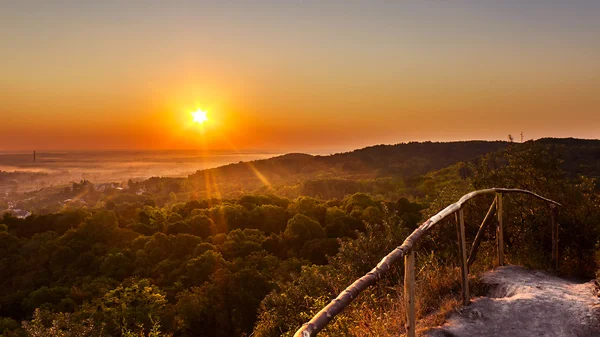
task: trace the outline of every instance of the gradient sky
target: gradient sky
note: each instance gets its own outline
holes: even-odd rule
[[[466,1],[444,0],[400,1],[132,1],[46,1],[8,0],[0,4],[0,150],[57,149],[165,149],[178,148],[298,150],[349,149],[375,144],[419,140],[499,139],[524,132],[526,139],[548,136],[594,138],[600,137],[600,0],[512,0]],[[190,112],[198,108],[207,110],[210,120],[203,128],[190,125]]]

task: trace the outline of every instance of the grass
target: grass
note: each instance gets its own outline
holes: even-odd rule
[[[446,265],[431,255],[417,254],[416,293],[415,300],[417,324],[417,333],[421,334],[445,323],[450,315],[462,307],[460,267],[453,265]],[[353,324],[350,330],[354,336],[399,336],[405,333],[406,312],[404,306],[403,281],[399,279],[397,284],[386,289],[380,289],[379,293],[389,294],[382,298],[377,298],[373,295],[367,299],[363,298],[360,305],[354,308],[348,313],[351,317],[349,321]],[[495,244],[485,242],[481,247],[476,260],[470,271],[469,284],[471,298],[482,296],[488,293],[489,287],[481,281],[480,275],[495,266]]]
[[[418,271],[416,278],[416,302],[417,330],[419,334],[441,325],[447,320],[448,316],[462,307],[461,294],[460,267],[452,266],[445,266],[439,265],[432,268],[428,266]],[[389,294],[384,298],[366,300],[359,306],[354,308],[350,314],[353,326],[350,330],[354,336],[398,336],[405,333],[406,313],[404,305],[403,285],[401,279],[399,284],[387,290]],[[479,276],[471,274],[469,278],[471,297],[481,296],[487,293],[487,288],[480,280]]]

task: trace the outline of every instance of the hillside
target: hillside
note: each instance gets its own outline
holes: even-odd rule
[[[306,154],[289,154],[268,159],[249,162],[242,162],[212,169],[199,171],[189,177],[188,182],[195,189],[201,189],[209,185],[217,187],[223,194],[237,190],[251,191],[261,188],[266,192],[278,192],[287,196],[308,195],[324,197],[338,197],[355,192],[373,192],[369,187],[359,186],[357,182],[366,180],[382,182],[381,178],[388,178],[388,181],[383,181],[387,189],[397,189],[409,178],[423,175],[429,172],[438,170],[460,162],[472,160],[484,154],[497,151],[508,146],[509,142],[466,141],[462,142],[416,142],[392,145],[379,145],[348,152],[325,156],[314,156]],[[295,191],[280,191],[277,187],[281,185],[289,185],[299,184]],[[338,195],[331,190],[345,191],[343,195]],[[397,180],[391,183],[389,179]]]
[[[310,196],[322,199],[342,198],[357,192],[368,193],[391,201],[403,196],[429,200],[445,187],[463,189],[469,186],[470,166],[478,158],[484,158],[488,166],[504,165],[507,151],[518,152],[525,151],[532,146],[550,147],[560,161],[563,170],[573,178],[582,175],[593,178],[600,177],[600,140],[594,140],[545,138],[524,143],[473,141],[438,143],[430,142],[372,146],[350,152],[324,156],[294,153],[262,160],[235,163],[211,169],[198,171],[187,178],[165,178],[157,177],[135,182],[130,180],[125,189],[120,189],[113,184],[89,185],[84,195],[74,189],[80,189],[80,185],[47,188],[24,194],[13,194],[0,198],[0,208],[4,209],[12,202],[12,208],[46,213],[59,210],[66,201],[76,197],[76,202],[93,206],[107,195],[113,196],[116,202],[120,200],[141,200],[152,199],[160,206],[174,197],[180,201],[192,199],[235,198],[247,193],[274,194],[292,199],[301,196]]]
[[[559,154],[563,170],[573,177],[583,175],[594,178],[600,177],[600,164],[597,160],[600,156],[600,140],[588,140],[569,138],[544,138],[539,140],[520,143],[475,141],[453,142],[419,142],[391,145],[378,145],[349,152],[325,156],[314,156],[306,154],[289,154],[268,159],[232,164],[212,169],[199,171],[188,178],[185,183],[196,191],[204,189],[217,190],[223,195],[239,196],[239,192],[255,191],[261,193],[274,193],[290,197],[305,195],[324,198],[340,198],[356,192],[363,192],[392,197],[401,195],[424,196],[437,188],[450,182],[455,183],[466,178],[470,174],[464,164],[486,155],[502,166],[506,151],[520,151],[532,145],[549,146]]]
[[[583,175],[595,178],[600,178],[600,163],[598,160],[600,157],[600,140],[593,140],[569,138],[544,138],[536,141],[536,143],[551,146],[555,146],[562,150],[561,152],[563,163],[563,169],[568,172],[575,175]]]
[[[347,177],[351,178],[362,177],[405,176],[421,175],[431,171],[440,169],[459,162],[475,158],[483,154],[496,151],[507,146],[508,142],[465,141],[461,142],[415,142],[392,145],[380,145],[368,147],[350,152],[323,156],[314,156],[306,154],[289,154],[268,159],[254,161],[247,163],[242,162],[204,171],[199,171],[189,178],[202,176],[207,172],[221,179],[241,179],[245,178],[260,180],[253,171],[252,166],[270,181],[287,181],[291,179],[314,177]]]

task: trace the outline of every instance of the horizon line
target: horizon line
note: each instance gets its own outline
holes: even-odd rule
[[[322,152],[328,152],[333,149],[315,149],[311,150],[289,149],[285,151],[278,151],[272,148],[258,149],[235,150],[229,149],[210,149],[210,150],[187,148],[158,149],[144,148],[124,148],[102,149],[38,149],[33,148],[29,149],[20,149],[16,150],[0,149],[0,155],[21,154],[33,154],[34,150],[37,153],[54,153],[52,154],[65,153],[98,152],[171,152],[175,151],[188,152],[201,152],[216,153],[221,152],[248,154],[256,153],[275,154]],[[374,143],[352,148],[349,150],[335,149],[340,153],[363,149],[376,146],[391,146],[416,143],[447,143],[470,142],[510,142],[509,140],[497,139],[492,140],[488,139],[457,139],[453,140],[446,140],[442,141],[434,140],[413,140],[394,143]],[[530,141],[537,141],[543,139],[564,139],[587,140],[591,141],[596,140],[600,140],[600,138],[557,137],[542,137],[538,138],[534,138],[521,141],[514,140],[513,143],[524,143]]]

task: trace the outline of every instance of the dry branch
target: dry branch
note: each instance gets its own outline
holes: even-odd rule
[[[469,268],[474,261],[479,247],[483,238],[484,233],[491,222],[496,211],[496,200],[495,198],[489,209],[480,227],[472,245],[469,255],[468,263]]]

